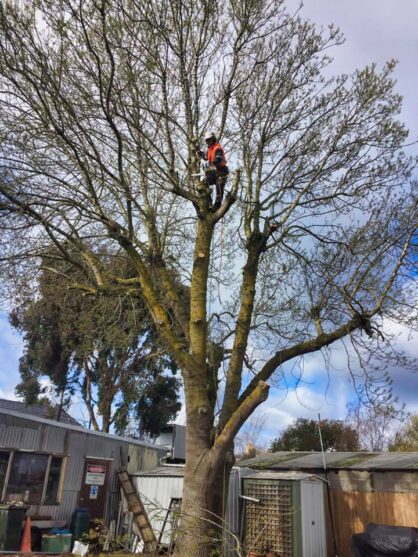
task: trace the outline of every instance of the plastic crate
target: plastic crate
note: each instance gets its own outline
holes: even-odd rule
[[[47,534],[43,534],[42,539],[42,551],[52,553],[67,553],[71,551],[72,534],[59,534],[55,535]]]

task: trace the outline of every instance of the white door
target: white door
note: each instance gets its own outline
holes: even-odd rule
[[[302,535],[303,557],[323,557],[327,555],[326,546],[325,520],[324,499],[324,484],[320,481],[301,481],[301,519]]]

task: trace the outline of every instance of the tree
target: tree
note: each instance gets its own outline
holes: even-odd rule
[[[278,438],[271,443],[271,452],[282,451],[322,451],[318,426],[318,422],[312,419],[298,418],[293,425],[289,425]],[[328,452],[333,451],[358,451],[360,448],[358,434],[355,429],[340,420],[329,420],[325,419],[321,421],[321,432],[323,445],[323,449]]]
[[[328,50],[343,40],[336,28],[321,31],[285,9],[283,1],[249,0],[215,3],[204,0],[103,0],[86,2],[38,0],[35,11],[3,2],[0,15],[0,168],[0,207],[3,214],[2,274],[15,285],[53,240],[63,261],[74,264],[88,278],[72,286],[92,296],[142,297],[164,346],[182,372],[187,418],[187,456],[182,507],[183,519],[176,550],[178,554],[206,556],[214,538],[213,516],[223,514],[225,486],[233,460],[234,436],[268,394],[268,380],[285,372],[285,363],[326,348],[342,338],[361,355],[372,352],[391,359],[390,344],[381,330],[384,317],[413,324],[415,294],[411,280],[417,262],[410,255],[417,223],[416,187],[409,179],[416,162],[400,151],[408,133],[397,119],[402,100],[394,92],[391,61],[380,71],[374,66],[332,79],[324,78]],[[230,175],[229,190],[221,207],[213,212],[209,190],[201,180],[196,145],[206,129],[215,129],[232,162],[241,167]],[[102,266],[102,247],[109,254],[126,254],[136,272],[129,280]],[[67,248],[68,244],[80,255],[76,262]]]
[[[37,299],[27,298],[10,315],[11,324],[24,334],[25,349],[19,365],[21,381],[16,390],[30,404],[39,401],[45,393],[40,383],[41,377],[48,377],[56,392],[68,407],[75,392],[80,393],[89,415],[90,422],[94,429],[109,432],[112,425],[119,434],[124,432],[131,417],[137,423],[136,434],[155,437],[166,423],[175,417],[181,407],[178,397],[179,381],[172,374],[178,371],[173,361],[162,352],[155,330],[140,299],[93,298],[85,296],[77,290],[68,291],[68,281],[62,274],[63,266],[44,262],[39,279],[39,293]],[[75,269],[65,269],[75,283],[80,277]],[[119,258],[118,265],[120,271],[126,262]]]
[[[389,444],[389,451],[406,452],[418,452],[418,416],[413,414],[403,428],[395,434],[393,442]]]
[[[363,405],[360,401],[348,405],[348,414],[346,419],[346,423],[358,432],[360,443],[363,450],[375,452],[380,452],[388,449],[391,443],[393,443],[396,431],[399,427],[399,423],[406,418],[406,414],[403,408],[397,408],[394,401],[390,400],[376,404]]]
[[[237,455],[246,456],[250,454],[256,457],[257,452],[266,450],[268,445],[263,435],[263,431],[265,428],[267,417],[265,413],[254,413],[246,422],[238,434],[235,439],[235,451]]]

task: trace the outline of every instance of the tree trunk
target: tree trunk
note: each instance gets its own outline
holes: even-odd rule
[[[232,459],[229,453],[218,451],[210,447],[210,435],[202,445],[202,431],[192,424],[187,433],[187,450],[180,525],[176,539],[175,557],[206,557],[215,549],[220,547],[222,536],[222,529],[229,482],[229,474],[232,467]]]

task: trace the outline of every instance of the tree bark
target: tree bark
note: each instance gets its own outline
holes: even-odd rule
[[[188,428],[187,437],[187,449],[180,526],[177,534],[174,556],[179,557],[191,556],[196,557],[207,557],[213,549],[220,546],[222,538],[222,527],[225,511],[228,488],[228,480],[233,461],[232,452],[226,451],[218,451],[210,446],[210,437],[204,443],[198,427],[192,425]]]

